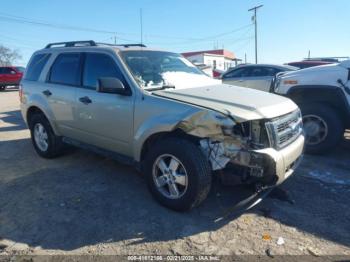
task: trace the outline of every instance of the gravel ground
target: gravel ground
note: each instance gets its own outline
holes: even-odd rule
[[[237,199],[240,191],[236,188],[224,186],[215,181],[209,197],[199,208],[187,213],[177,213],[161,207],[153,200],[146,187],[142,175],[130,167],[121,165],[113,160],[85,151],[77,149],[57,159],[47,160],[40,158],[34,151],[29,138],[29,132],[22,121],[18,104],[18,92],[9,90],[0,94],[0,254],[139,254],[213,254],[217,255],[240,254],[269,254],[346,255],[350,255],[350,133],[346,133],[344,141],[335,151],[323,156],[306,156],[301,166],[294,175],[281,186],[281,190],[276,191],[254,208],[241,214],[232,214],[220,221],[216,222]]]

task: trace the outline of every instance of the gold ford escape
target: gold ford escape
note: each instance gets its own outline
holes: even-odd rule
[[[37,153],[42,157],[51,158],[59,155],[66,144],[78,146],[106,154],[120,161],[134,165],[144,174],[151,192],[157,201],[171,209],[180,210],[188,210],[200,204],[206,197],[210,189],[213,173],[231,178],[239,184],[252,184],[257,192],[265,192],[282,182],[291,175],[300,162],[304,144],[301,116],[298,107],[289,99],[272,94],[223,84],[205,75],[186,59],[175,53],[149,49],[142,45],[126,45],[120,46],[95,43],[94,40],[48,44],[45,48],[34,53],[30,60],[20,87],[20,95],[22,115],[30,129],[33,144]]]

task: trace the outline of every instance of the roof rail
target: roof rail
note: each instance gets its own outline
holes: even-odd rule
[[[51,48],[55,46],[62,47],[67,47],[84,46],[96,46],[96,43],[92,40],[89,40],[85,41],[76,41],[64,42],[50,43],[46,45],[45,49]]]
[[[118,44],[102,43],[95,43],[99,45],[115,46],[119,46],[127,48],[130,47],[146,47],[146,45],[142,44]]]

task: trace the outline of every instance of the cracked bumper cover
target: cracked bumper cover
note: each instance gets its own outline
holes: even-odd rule
[[[284,148],[278,151],[272,148],[268,148],[259,150],[255,150],[256,153],[261,154],[270,159],[270,163],[273,165],[270,172],[274,172],[274,174],[277,178],[276,185],[278,185],[285,181],[295,170],[299,165],[301,161],[304,147],[304,136],[302,133],[296,140]]]

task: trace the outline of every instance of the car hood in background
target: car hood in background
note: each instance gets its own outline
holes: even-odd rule
[[[290,99],[280,96],[256,90],[224,84],[216,85],[175,90],[162,90],[153,92],[155,95],[188,103],[217,111],[233,117],[236,121],[240,122],[257,119],[268,118],[272,118],[286,114],[297,109],[297,106]]]

